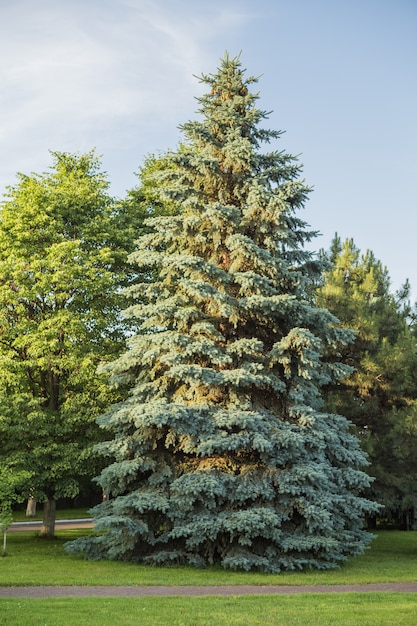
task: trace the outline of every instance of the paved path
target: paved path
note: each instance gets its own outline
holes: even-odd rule
[[[251,586],[247,585],[225,586],[36,586],[14,587],[0,587],[0,598],[42,598],[75,597],[135,597],[158,596],[230,596],[245,595],[319,593],[364,592],[406,592],[417,593],[417,582],[405,582],[403,583],[388,583],[360,585],[332,585],[310,586],[290,586],[268,585]]]

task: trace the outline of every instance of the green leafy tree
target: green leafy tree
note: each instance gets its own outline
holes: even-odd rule
[[[18,491],[20,490],[22,485],[31,476],[26,472],[19,472],[13,471],[9,468],[0,466],[0,530],[3,534],[2,556],[6,556],[7,538],[7,531],[13,520],[13,513],[12,509],[14,504],[19,501]]]
[[[387,270],[368,249],[363,255],[350,238],[342,243],[336,234],[329,251],[325,256],[330,264],[318,293],[318,303],[336,315],[344,326],[356,330],[356,341],[343,349],[343,359],[354,367],[354,372],[337,385],[329,385],[325,393],[328,410],[343,412],[354,422],[359,436],[371,462],[369,473],[376,478],[370,489],[370,496],[385,505],[381,515],[393,522],[410,528],[417,519],[417,504],[415,455],[417,451],[417,352],[409,302],[409,284],[405,284],[401,292],[394,294],[390,292],[390,278]]]
[[[82,155],[53,153],[53,167],[43,174],[20,175],[16,186],[9,189],[0,209],[0,457],[4,465],[31,473],[24,492],[44,503],[44,525],[40,534],[54,535],[56,498],[76,496],[85,481],[99,471],[98,459],[92,450],[93,444],[100,440],[100,431],[95,421],[106,405],[117,398],[105,383],[105,377],[96,374],[97,365],[106,359],[115,357],[125,344],[124,332],[125,324],[120,315],[121,296],[117,294],[121,280],[130,280],[126,268],[127,253],[132,250],[132,226],[129,222],[129,207],[119,207],[109,195],[107,178],[100,170],[100,163],[93,153]]]
[[[256,107],[257,95],[249,91],[256,78],[245,78],[239,59],[224,58],[216,74],[201,77],[209,92],[200,99],[202,120],[183,125],[185,141],[178,151],[167,153],[153,173],[154,186],[162,200],[177,204],[179,214],[154,218],[149,223],[153,231],[141,237],[131,262],[158,276],[151,284],[140,282],[130,289],[130,295],[140,300],[126,311],[140,324],[140,331],[131,339],[128,351],[109,367],[115,383],[126,381],[132,386],[129,400],[113,406],[99,421],[115,435],[100,448],[113,459],[98,480],[113,497],[95,509],[97,535],[68,544],[69,552],[84,552],[88,558],[107,558],[156,563],[184,562],[199,566],[220,561],[223,567],[275,571],[308,567],[329,568],[362,551],[370,536],[362,528],[363,515],[374,507],[359,494],[370,482],[361,468],[366,461],[344,417],[321,413],[320,387],[347,370],[340,363],[324,364],[320,354],[330,345],[351,341],[352,332],[338,328],[332,315],[311,305],[305,295],[320,267],[302,245],[314,235],[295,212],[304,205],[309,190],[299,178],[300,170],[294,157],[284,152],[263,152],[260,146],[278,138],[280,133],[262,128],[267,114]]]

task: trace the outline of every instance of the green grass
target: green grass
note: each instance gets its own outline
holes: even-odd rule
[[[361,584],[383,582],[417,581],[417,531],[381,531],[369,550],[362,556],[351,559],[340,569],[333,571],[311,571],[295,573],[265,574],[254,572],[233,572],[214,567],[199,570],[191,567],[152,567],[119,562],[99,561],[93,562],[65,554],[63,546],[64,542],[86,533],[85,529],[77,531],[59,531],[56,540],[50,541],[38,538],[35,533],[8,533],[7,544],[7,556],[0,560],[0,585],[203,585],[273,584],[294,585],[345,584]]]
[[[416,623],[417,605],[417,594],[403,593],[336,593],[316,594],[299,595],[210,597],[80,598],[50,598],[44,599],[10,598],[0,599],[0,626],[106,626],[121,625],[168,626],[241,625],[252,626],[256,624],[286,626],[316,625],[359,626],[411,626]],[[412,581],[417,581],[417,532],[381,531],[365,555],[352,559],[342,569],[331,572],[311,572],[268,575],[257,573],[228,572],[218,568],[202,570],[186,567],[159,568],[107,561],[91,562],[65,554],[63,547],[64,542],[87,532],[86,531],[59,531],[57,540],[49,541],[38,539],[35,533],[9,533],[8,538],[8,556],[0,560],[0,585],[209,585],[268,584],[303,585]]]
[[[320,626],[334,625],[341,626],[410,626],[416,624],[417,606],[417,594],[380,593],[364,594],[349,594],[320,594],[289,596],[248,596],[216,597],[108,598],[18,599],[0,600],[0,624],[11,626],[109,626],[119,625],[126,626],[148,625],[155,626],[169,626],[240,625],[253,626],[257,624],[287,626],[313,625]]]
[[[56,515],[56,519],[75,519],[90,518],[89,508],[71,508],[65,509],[57,510]],[[18,522],[25,521],[42,521],[43,515],[43,509],[41,504],[37,506],[36,516],[30,517],[26,516],[25,510],[13,511],[13,521]]]

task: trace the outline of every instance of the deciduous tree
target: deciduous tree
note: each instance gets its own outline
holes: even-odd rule
[[[95,418],[114,397],[102,377],[96,374],[97,365],[105,359],[114,358],[124,345],[124,323],[120,315],[121,296],[117,294],[121,282],[127,278],[126,257],[132,242],[125,208],[118,206],[109,194],[107,177],[100,171],[100,163],[93,153],[82,155],[53,153],[53,167],[44,174],[19,175],[17,184],[7,192],[0,209],[0,456],[3,464],[30,472],[25,494],[45,502],[43,534],[51,536],[54,532],[56,498],[77,496],[82,478],[100,471],[92,447],[101,437]]]

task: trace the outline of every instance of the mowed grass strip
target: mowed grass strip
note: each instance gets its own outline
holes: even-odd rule
[[[91,518],[90,508],[84,507],[86,508],[73,508],[63,509],[57,510],[56,515],[56,520],[69,519],[76,519]],[[42,521],[43,517],[43,508],[40,504],[37,508],[35,516],[26,516],[25,510],[13,511],[13,522],[19,522]]]
[[[368,626],[410,626],[416,624],[417,606],[417,594],[388,593],[350,594],[322,594],[287,596],[236,596],[224,598],[220,597],[105,598],[21,599],[0,599],[0,624],[27,626],[113,626],[118,623],[127,626],[140,624],[156,626],[165,626],[244,625],[251,626],[255,624],[289,626],[307,625]]]
[[[86,533],[85,529],[77,531],[59,531],[57,539],[50,541],[38,538],[35,533],[9,533],[7,541],[7,556],[0,559],[0,586],[19,585],[264,585],[268,584],[289,585],[362,584],[367,583],[417,581],[417,531],[386,531],[380,532],[368,551],[362,556],[351,559],[339,569],[332,571],[312,571],[276,574],[264,574],[257,572],[235,572],[216,567],[197,569],[190,567],[152,567],[121,562],[99,561],[87,561],[80,557],[70,556],[64,552],[64,543]]]

